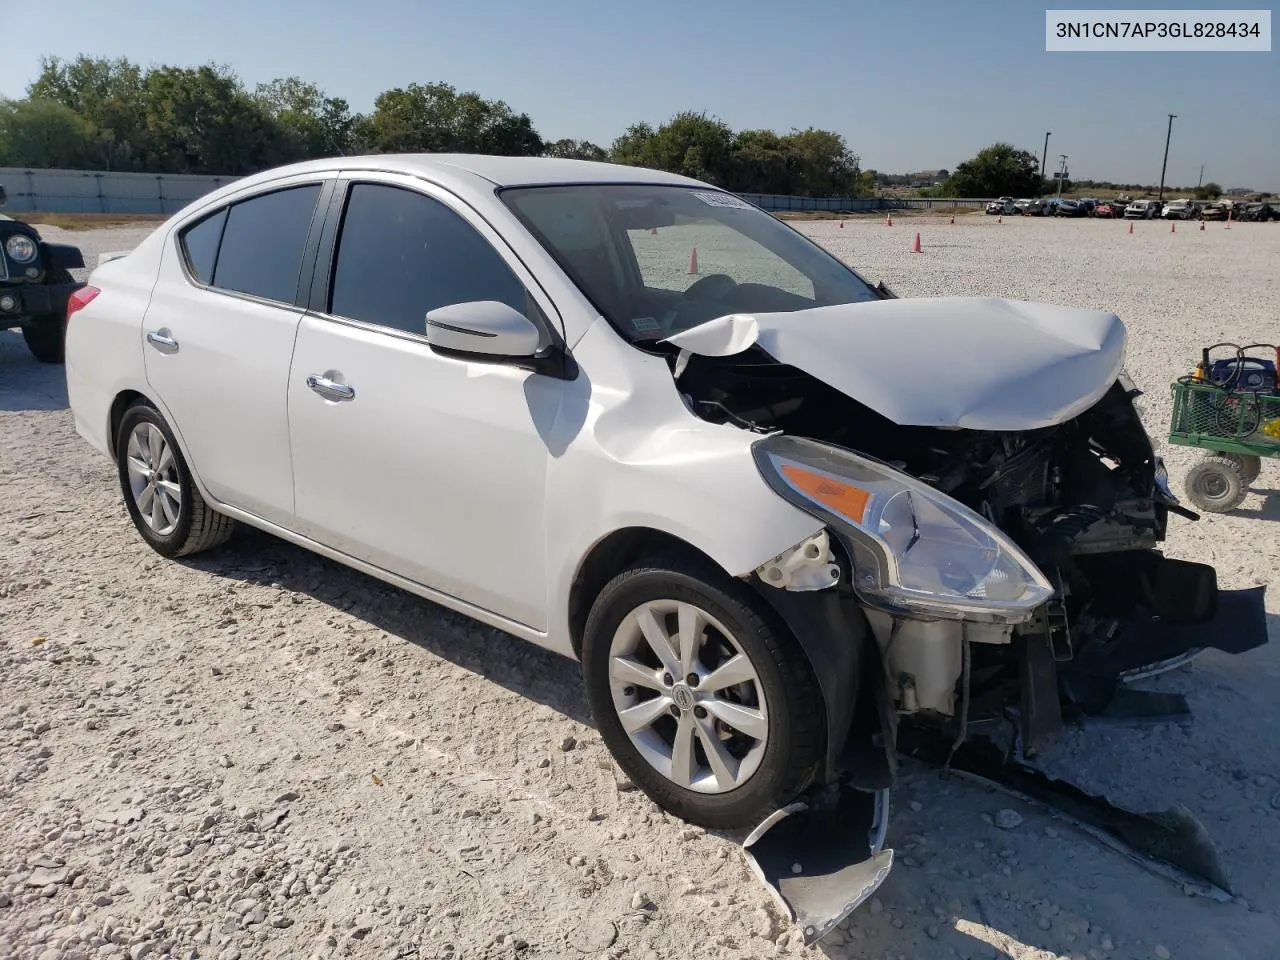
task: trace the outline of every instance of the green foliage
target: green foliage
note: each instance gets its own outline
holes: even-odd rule
[[[546,144],[543,155],[547,157],[596,161],[606,161],[608,157],[607,150],[589,141],[565,138]]]
[[[650,167],[701,179],[741,193],[773,193],[812,196],[854,196],[870,192],[875,181],[862,177],[857,156],[851,153],[840,135],[812,128],[783,135],[767,130],[746,130],[733,133],[726,124],[703,113],[684,112],[655,130],[645,123],[632,125],[613,145],[610,155],[612,162]]]
[[[458,152],[585,159],[656,168],[713,183],[738,192],[836,196],[867,195],[876,188],[876,172],[860,170],[859,160],[839,134],[813,128],[781,134],[768,130],[735,130],[706,112],[682,111],[656,129],[645,122],[631,125],[608,147],[569,138],[544,143],[527,114],[444,83],[415,83],[381,92],[368,114],[353,114],[348,103],[300,77],[277,78],[248,91],[231,69],[214,65],[141,67],[127,60],[81,56],[71,60],[46,57],[24,100],[0,101],[0,165],[238,175],[297,160],[357,153],[406,152]]]
[[[1221,186],[1215,182],[1211,181],[1194,189],[1194,199],[1201,201],[1207,201],[1214,200],[1221,196],[1222,192]]]
[[[93,126],[78,113],[59,102],[48,99],[29,99],[17,101],[0,101],[0,166],[29,166],[75,168],[91,165],[97,154],[97,143]]]
[[[544,145],[527,114],[514,114],[505,102],[485,100],[474,92],[458,93],[450,84],[430,83],[386,90],[377,97],[373,113],[357,123],[357,135],[363,149],[376,153],[391,152],[459,152],[535,156],[542,153]]]
[[[997,143],[984,148],[973,159],[962,162],[948,178],[945,184],[945,191],[949,196],[960,197],[1035,196],[1043,194],[1043,185],[1039,172],[1039,161],[1036,156],[1025,150],[1018,150],[1008,143]]]

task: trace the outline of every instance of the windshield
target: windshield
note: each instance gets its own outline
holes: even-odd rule
[[[844,264],[773,217],[730,194],[710,189],[655,185],[573,185],[507,188],[499,195],[612,325],[631,341],[662,339],[717,317],[733,313],[791,312],[810,308],[880,299],[872,287]]]

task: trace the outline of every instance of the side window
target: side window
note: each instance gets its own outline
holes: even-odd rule
[[[225,208],[185,229],[181,238],[181,245],[191,273],[198,281],[206,285],[211,282],[218,250],[227,214]]]
[[[479,300],[498,300],[537,320],[537,310],[522,284],[490,244],[463,218],[435,199],[404,188],[375,184],[356,184],[350,191],[337,248],[328,312],[336,315],[420,334],[425,332],[425,313],[440,306]]]
[[[302,258],[321,185],[313,184],[260,195],[232,205],[228,211],[213,275],[213,286],[290,304],[295,302]]]

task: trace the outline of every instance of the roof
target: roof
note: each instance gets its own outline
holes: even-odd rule
[[[316,170],[381,170],[436,179],[442,176],[452,180],[462,175],[480,179],[499,187],[535,185],[599,183],[663,184],[706,187],[703,182],[653,169],[602,162],[558,158],[498,156],[474,154],[422,153],[390,153],[371,155],[325,158],[276,168],[258,175],[273,177]]]

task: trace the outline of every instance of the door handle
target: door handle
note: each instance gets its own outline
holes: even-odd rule
[[[319,375],[309,375],[306,379],[306,386],[327,399],[335,401],[348,401],[354,399],[355,393],[354,388]]]
[[[148,332],[146,336],[147,341],[163,354],[172,354],[178,352],[179,346],[178,342],[168,335],[168,331],[162,328],[161,330]]]

